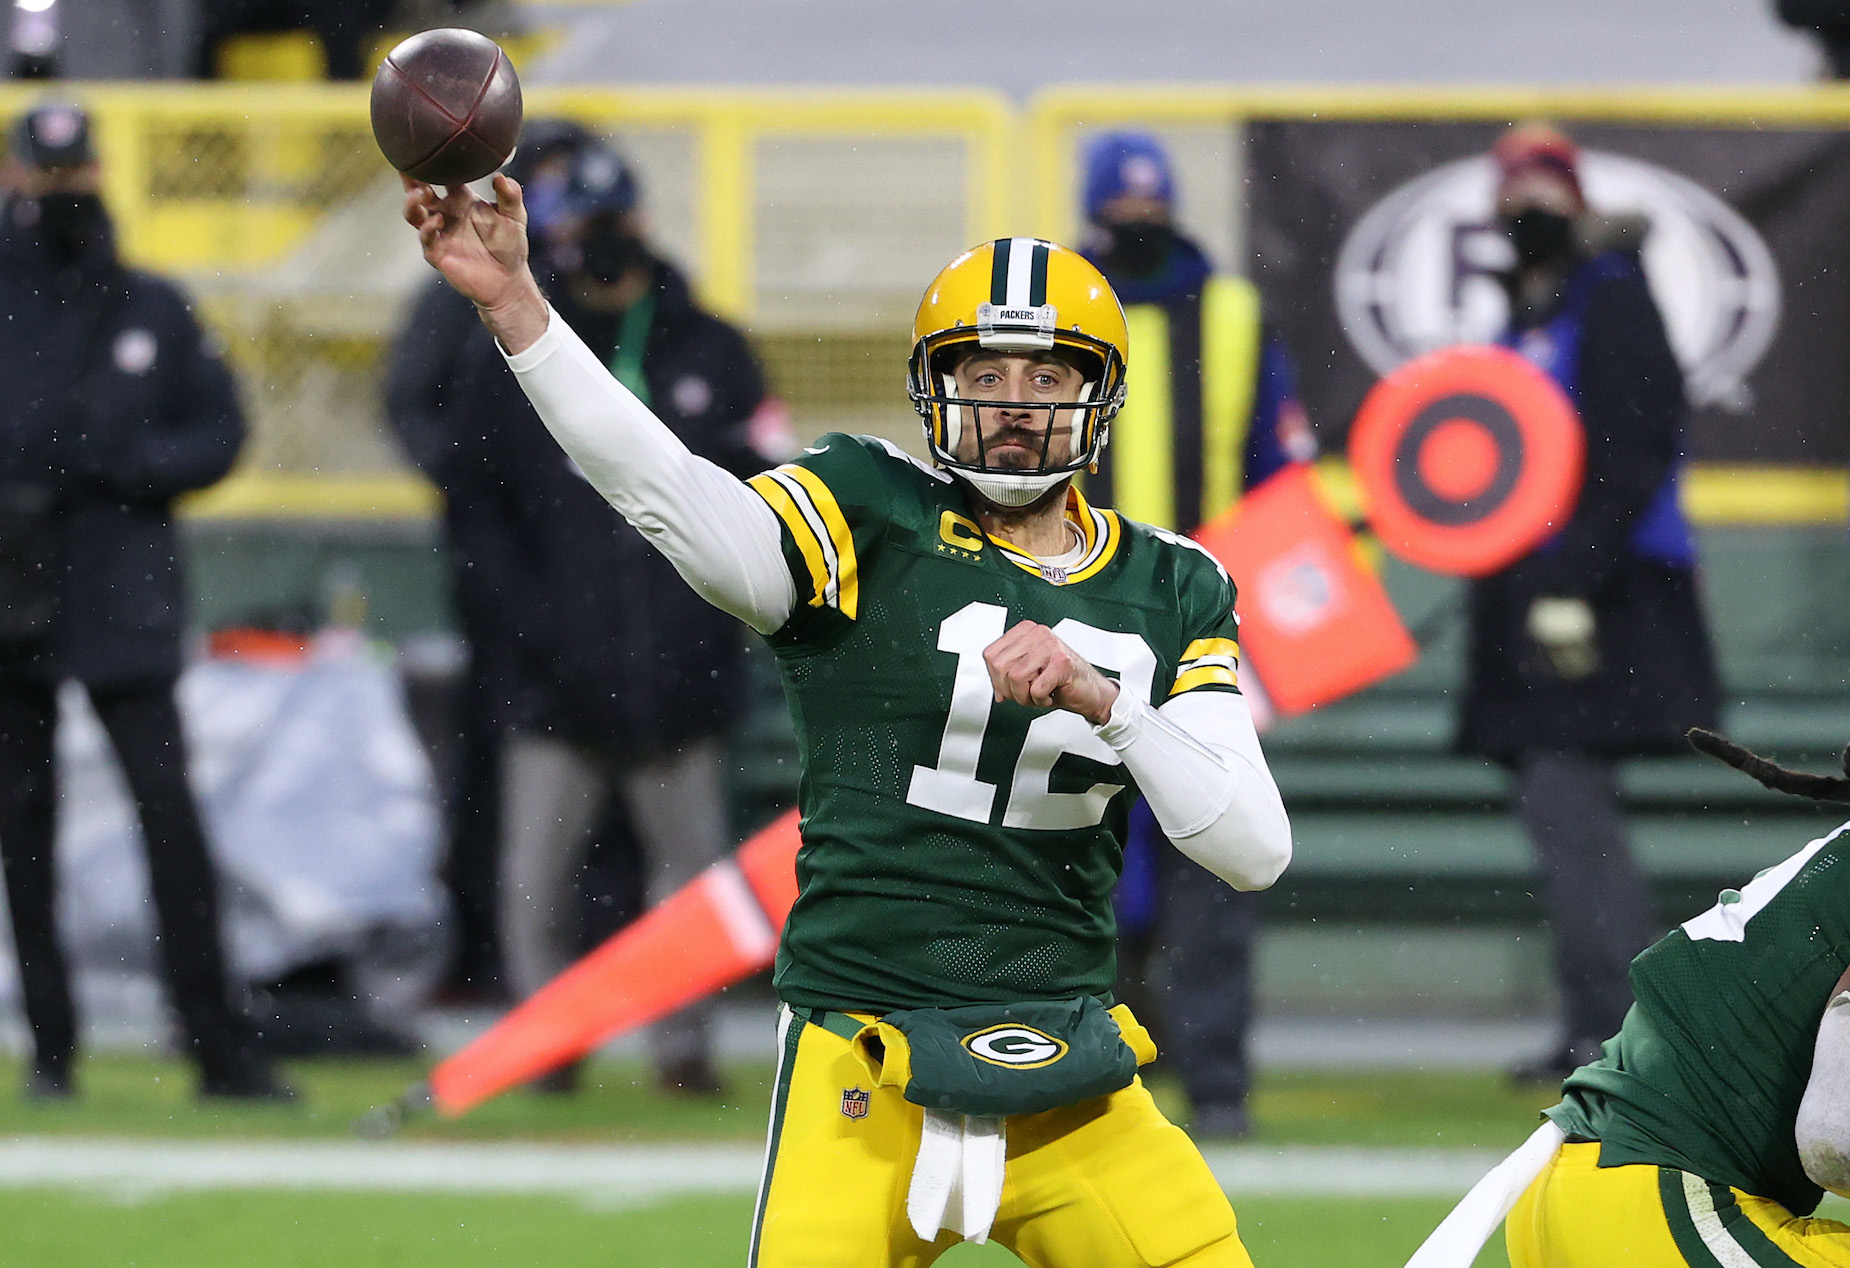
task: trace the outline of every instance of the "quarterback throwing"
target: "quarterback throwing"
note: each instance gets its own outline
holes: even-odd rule
[[[959,255],[931,283],[918,310],[908,380],[932,462],[866,436],[825,435],[797,461],[742,482],[690,454],[551,311],[528,269],[520,189],[498,176],[494,203],[408,181],[405,210],[429,261],[477,306],[547,427],[594,485],[708,599],[763,634],[777,657],[802,752],[800,890],[779,947],[780,1062],[749,1262],[762,1268],[929,1264],[960,1239],[997,1239],[1031,1265],[1248,1267],[1232,1209],[1191,1141],[1160,1114],[1135,1073],[1155,1053],[1144,1030],[1109,994],[1114,974],[1111,903],[1130,801],[1141,793],[1176,847],[1243,890],[1271,885],[1290,859],[1290,826],[1239,688],[1234,586],[1213,558],[1185,540],[1088,504],[1072,481],[1101,454],[1125,392],[1129,348],[1122,311],[1106,280],[1077,254],[1036,238],[1001,239]]]

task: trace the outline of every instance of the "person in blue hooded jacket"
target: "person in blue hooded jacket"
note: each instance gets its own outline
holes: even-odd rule
[[[1175,169],[1160,140],[1144,132],[1110,132],[1092,138],[1084,153],[1084,210],[1092,231],[1080,248],[1118,291],[1139,363],[1138,385],[1113,423],[1112,443],[1086,483],[1087,495],[1118,507],[1129,518],[1188,534],[1288,465],[1313,460],[1317,448],[1297,393],[1295,368],[1284,342],[1262,318],[1257,288],[1243,277],[1216,272],[1203,249],[1174,225]],[[1192,1103],[1191,1128],[1197,1135],[1228,1138],[1246,1135],[1250,1075],[1246,1041],[1252,1014],[1252,958],[1258,923],[1254,895],[1237,892],[1164,844],[1153,816],[1141,802],[1133,811],[1122,884],[1117,895],[1123,987],[1156,1020]]]
[[[1593,214],[1581,189],[1577,148],[1554,129],[1532,125],[1511,130],[1497,145],[1499,219],[1516,257],[1503,277],[1512,316],[1502,341],[1554,377],[1575,405],[1586,435],[1585,477],[1575,509],[1563,530],[1505,569],[1470,583],[1468,602],[1471,632],[1459,747],[1508,767],[1514,777],[1518,813],[1540,867],[1563,1015],[1559,1046],[1517,1076],[1553,1081],[1596,1056],[1631,1004],[1627,965],[1660,932],[1647,885],[1632,858],[1617,779],[1617,763],[1628,756],[1679,751],[1690,726],[1714,727],[1719,689],[1699,598],[1696,544],[1678,501],[1686,404],[1681,370],[1640,261],[1643,226]]]

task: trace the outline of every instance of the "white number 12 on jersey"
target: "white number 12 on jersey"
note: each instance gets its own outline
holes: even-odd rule
[[[983,651],[1006,632],[1008,610],[993,604],[971,603],[946,619],[939,628],[937,647],[958,657],[951,699],[937,767],[914,766],[906,801],[913,805],[979,823],[993,822],[999,788],[976,777],[994,698]],[[1120,765],[1119,759],[1081,716],[1057,708],[1033,719],[1016,761],[1001,822],[1004,827],[1048,830],[1088,828],[1100,824],[1110,798],[1124,786],[1119,783],[1100,783],[1081,793],[1051,792],[1051,772],[1061,756],[1069,753],[1106,765]],[[1156,655],[1138,635],[1102,630],[1070,618],[1053,627],[1053,634],[1097,667],[1116,672],[1123,689],[1147,700],[1156,669]]]

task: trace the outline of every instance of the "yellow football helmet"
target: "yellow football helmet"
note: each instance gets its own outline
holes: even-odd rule
[[[1078,253],[1044,240],[1020,237],[996,240],[963,253],[942,270],[927,289],[915,316],[907,391],[922,419],[932,458],[999,505],[1022,506],[1096,461],[1107,443],[1110,422],[1123,403],[1128,352],[1127,324],[1120,303],[1103,275]],[[1047,403],[1005,402],[959,398],[952,371],[960,354],[974,347],[1004,351],[1062,350],[1079,366],[1086,380],[1078,403],[1058,407],[1078,416],[1065,452],[1054,452],[1053,426],[1036,469],[992,467],[985,461],[975,408],[1002,405],[1049,411]],[[976,431],[977,460],[959,459],[957,452],[966,427]]]

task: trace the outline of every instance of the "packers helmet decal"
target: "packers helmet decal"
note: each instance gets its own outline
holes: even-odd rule
[[[927,442],[935,462],[969,482],[989,500],[1005,506],[1026,505],[1096,461],[1107,443],[1110,423],[1124,400],[1128,339],[1123,310],[1103,274],[1076,252],[1039,238],[1006,238],[976,247],[953,260],[928,286],[915,317],[907,391],[924,423]],[[1054,352],[1080,369],[1086,380],[1077,402],[1060,403],[983,400],[958,396],[953,370],[958,360],[976,348],[1006,352]],[[1039,463],[1031,468],[993,466],[987,462],[977,409],[999,406],[1047,412],[1048,426]],[[1074,420],[1065,432],[1056,424],[1064,418]]]

